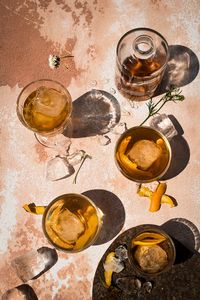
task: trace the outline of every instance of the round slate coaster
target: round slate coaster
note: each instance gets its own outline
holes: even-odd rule
[[[130,243],[133,235],[137,234],[141,229],[144,230],[148,225],[142,225],[127,230],[117,237],[104,254],[100,261],[96,271],[93,283],[93,300],[132,300],[137,299],[172,300],[188,300],[199,299],[200,291],[200,254],[197,252],[192,252],[171,236],[175,244],[176,250],[176,259],[175,263],[169,271],[156,276],[151,277],[151,276],[143,278],[136,275],[134,270],[131,265],[129,259],[124,260],[125,268],[119,273],[113,273],[111,288],[106,288],[105,284],[103,263],[104,263],[107,255],[121,245],[126,245],[127,248]],[[141,291],[130,295],[125,291],[120,290],[115,284],[116,280],[119,278],[127,277],[131,278],[136,276],[143,282],[150,281],[153,286],[151,293],[147,293],[142,290]],[[151,225],[152,226],[159,228],[159,226]]]

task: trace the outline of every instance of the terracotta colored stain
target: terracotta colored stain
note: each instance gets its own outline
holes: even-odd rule
[[[43,162],[47,160],[48,156],[47,152],[45,147],[37,142],[35,145],[35,149],[38,157],[38,162]]]
[[[62,280],[66,279],[68,274],[72,272],[74,270],[67,268],[69,267],[63,267],[63,268],[59,270],[58,275],[58,277]]]
[[[196,64],[200,61],[199,52],[199,37],[200,31],[198,1],[185,1],[93,0],[0,0],[0,38],[1,42],[0,51],[0,134],[1,140],[0,163],[0,281],[0,293],[6,289],[20,284],[7,266],[12,259],[29,251],[44,246],[51,247],[42,231],[42,216],[33,215],[24,211],[23,204],[34,202],[39,205],[45,205],[52,199],[69,192],[83,193],[87,191],[100,190],[109,191],[122,202],[125,218],[123,223],[121,216],[122,211],[108,207],[115,214],[116,226],[124,224],[119,233],[123,232],[128,228],[147,223],[160,225],[178,216],[187,219],[200,228],[199,210],[200,206],[198,197],[200,189],[199,176],[199,163],[200,159],[199,148],[200,141],[199,136],[200,83],[198,75],[182,89],[186,100],[181,104],[168,103],[161,112],[174,116],[185,132],[174,140],[176,148],[181,150],[175,164],[182,161],[188,150],[190,157],[183,169],[167,180],[167,192],[178,201],[178,207],[171,208],[165,204],[155,216],[149,213],[147,200],[138,197],[136,184],[123,176],[114,164],[114,147],[118,137],[113,131],[106,133],[112,141],[107,147],[99,144],[99,137],[72,138],[73,149],[82,149],[92,156],[92,160],[86,160],[78,174],[77,184],[73,184],[73,176],[54,182],[47,181],[45,177],[45,164],[54,151],[46,148],[35,141],[33,133],[23,127],[16,115],[16,100],[23,86],[34,80],[45,78],[58,81],[68,88],[74,101],[83,105],[87,117],[93,108],[87,105],[84,96],[80,99],[91,87],[92,83],[96,82],[95,88],[104,90],[113,95],[123,111],[124,102],[130,111],[130,117],[122,113],[120,122],[125,122],[128,128],[140,124],[147,114],[147,108],[145,102],[138,108],[130,108],[128,102],[117,92],[114,81],[117,43],[123,34],[132,29],[139,27],[147,27],[158,31],[166,38],[170,45],[181,45],[189,47],[197,57]],[[98,264],[102,256],[112,241],[103,244],[92,246],[83,252],[71,254],[58,251],[58,261],[51,269],[35,280],[29,282],[40,300],[91,300],[93,279]],[[70,53],[75,57],[68,59],[61,59],[61,66],[57,69],[51,70],[48,63],[49,54],[63,56]],[[174,76],[181,73],[177,63]],[[94,107],[98,117],[98,107]],[[80,165],[75,165],[76,171]],[[194,58],[190,56],[190,63]],[[186,143],[189,148],[183,147]],[[112,94],[114,88],[116,93]]]
[[[20,86],[24,86],[34,80],[41,78],[50,78],[59,81],[65,85],[68,86],[71,79],[77,71],[74,68],[74,66],[71,67],[70,71],[64,70],[65,75],[63,77],[63,69],[54,71],[49,68],[48,59],[49,54],[55,53],[55,46],[53,46],[51,42],[47,42],[40,34],[37,28],[38,26],[38,14],[36,13],[31,15],[31,21],[22,17],[16,13],[14,9],[8,9],[4,6],[1,5],[2,16],[0,22],[0,26],[4,28],[6,34],[3,39],[4,49],[8,50],[0,54],[0,60],[1,68],[0,81],[0,85],[8,84],[12,87],[18,83]],[[69,39],[69,48],[65,50],[71,52],[74,45],[73,39]],[[29,8],[24,8],[23,15],[29,16]]]

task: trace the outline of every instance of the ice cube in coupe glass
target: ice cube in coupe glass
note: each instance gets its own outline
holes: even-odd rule
[[[48,116],[55,117],[59,116],[63,110],[66,104],[66,100],[64,95],[52,88],[48,89],[44,87],[40,87],[37,91],[35,105],[35,111],[38,113],[40,113]]]

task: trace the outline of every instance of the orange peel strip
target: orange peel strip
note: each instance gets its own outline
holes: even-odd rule
[[[111,284],[113,271],[109,270],[105,271],[104,272],[104,277],[105,279],[106,287],[110,287]],[[115,255],[115,252],[110,252],[107,256],[105,262],[105,264],[111,263],[110,262]]]
[[[148,246],[152,246],[158,244],[159,244],[165,240],[165,237],[158,239],[146,239],[138,241],[133,241],[134,246],[135,245]]]
[[[167,187],[166,183],[159,183],[159,184],[155,192],[153,192],[151,197],[150,198],[151,201],[149,211],[152,212],[158,211],[160,208],[161,203],[161,199],[165,192]]]
[[[36,206],[35,203],[32,203],[28,204],[24,204],[23,207],[25,210],[26,211],[33,214],[39,215],[43,214],[46,208],[46,206]]]
[[[148,197],[150,198],[152,196],[153,192],[147,187],[140,185],[138,190],[137,192],[139,196],[144,197]],[[174,207],[175,207],[175,205],[173,201],[170,196],[166,195],[165,193],[161,198],[161,204],[169,204],[171,208]]]

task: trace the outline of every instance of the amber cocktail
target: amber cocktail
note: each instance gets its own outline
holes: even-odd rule
[[[43,216],[43,230],[49,242],[59,249],[68,252],[77,252],[83,250],[88,247],[94,243],[97,237],[102,223],[101,218],[102,217],[100,211],[90,199],[80,194],[75,194],[67,194],[60,196],[51,202],[47,207]]]
[[[72,102],[71,97],[67,89],[61,84],[55,81],[46,79],[42,79],[33,82],[27,85],[21,92],[18,98],[17,103],[17,113],[19,118],[23,125],[37,134],[37,139],[43,144],[48,144],[48,137],[52,137],[58,135],[56,134],[62,133],[64,129],[69,121],[72,110]]]
[[[166,137],[158,131],[150,127],[138,126],[129,129],[120,137],[116,145],[115,152],[115,159],[117,166],[124,176],[132,180],[138,182],[150,182],[158,179],[162,177],[166,172],[169,167],[171,159],[171,148],[169,143]]]
[[[139,231],[136,235],[132,237],[131,244],[129,250],[129,257],[132,265],[136,272],[142,275],[150,276],[157,275],[170,269],[174,263],[176,256],[176,252],[175,247],[173,241],[169,235],[159,228],[159,226],[153,225],[146,225],[145,229]]]

